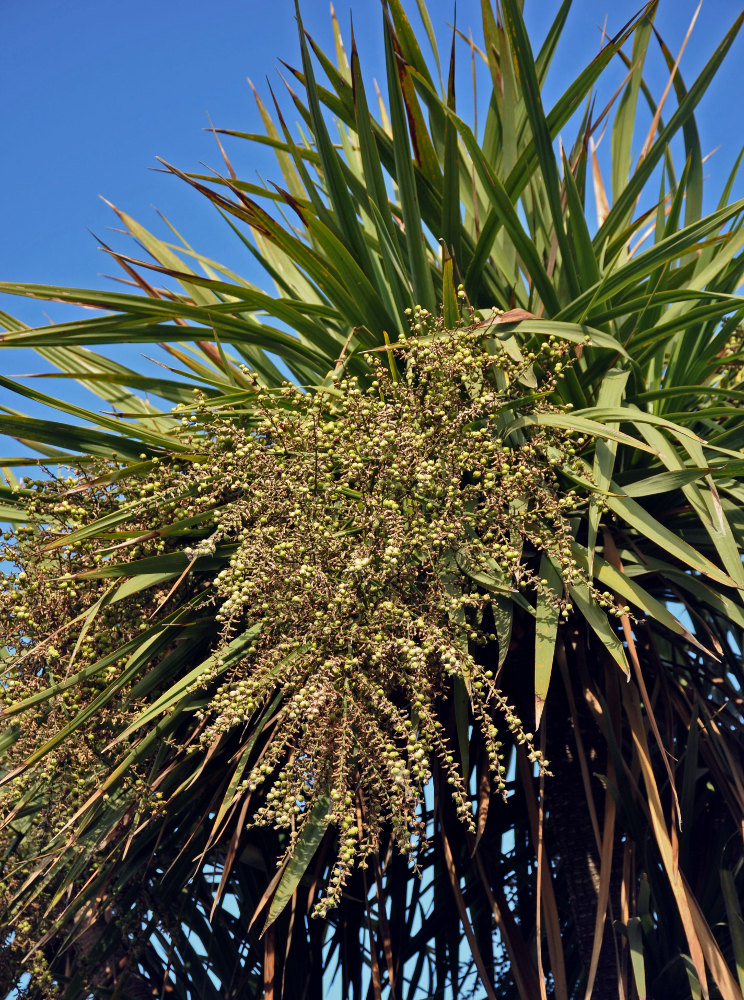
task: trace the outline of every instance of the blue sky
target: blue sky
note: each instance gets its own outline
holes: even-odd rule
[[[151,171],[158,155],[185,169],[198,169],[200,161],[220,165],[213,138],[203,131],[209,114],[217,126],[260,131],[260,121],[246,78],[250,77],[267,98],[266,76],[275,81],[279,57],[298,65],[298,49],[293,0],[214,0],[209,5],[193,0],[131,0],[125,5],[106,0],[4,0],[0,19],[5,43],[0,78],[3,155],[0,159],[0,280],[103,287],[112,268],[88,230],[107,238],[106,228],[115,224],[113,215],[97,196],[103,195],[148,226],[158,228],[153,205],[169,217],[197,248],[250,275],[249,260],[205,205],[176,180]],[[744,104],[740,98],[744,34],[737,41],[701,111],[703,152],[722,146],[707,168],[716,190],[744,140]],[[608,30],[614,31],[633,14],[640,0],[576,0],[564,46],[558,54],[551,80],[564,83],[598,49],[600,24],[608,13]],[[706,0],[681,66],[688,84],[741,9],[738,0]],[[346,37],[352,8],[365,73],[383,80],[380,6],[377,0],[338,0],[335,8]],[[696,6],[691,0],[661,0],[657,23],[670,48],[676,53]],[[302,7],[306,28],[327,47],[332,44],[327,0],[305,0]],[[526,0],[527,18],[534,39],[540,39],[558,4],[553,0]],[[32,324],[42,324],[45,311],[61,317],[61,307],[7,299],[0,305]],[[452,0],[431,0],[428,9],[445,49],[453,12]],[[459,0],[457,26],[479,33],[479,0]],[[237,157],[246,178],[260,165],[269,177],[277,175],[266,157],[260,162],[244,143]],[[412,17],[417,5],[409,0]]]

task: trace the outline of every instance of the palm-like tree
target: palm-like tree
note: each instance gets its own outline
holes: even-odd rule
[[[466,51],[488,89],[488,112],[480,131],[459,114],[455,96],[456,31],[445,85],[428,16],[419,9],[434,59],[427,60],[399,0],[383,9],[388,101],[375,118],[352,36],[348,60],[337,25],[335,62],[300,28],[302,63],[287,88],[302,125],[300,139],[257,98],[265,134],[221,133],[275,149],[282,180],[266,186],[240,180],[230,163],[212,177],[169,170],[210,200],[274,284],[269,294],[175,238],[167,243],[119,212],[144,257],[114,253],[131,289],[99,291],[4,284],[3,291],[97,307],[97,317],[31,330],[7,316],[0,346],[32,348],[113,407],[110,414],[87,412],[2,377],[3,387],[63,413],[38,420],[4,407],[0,429],[34,449],[47,469],[70,465],[76,474],[16,482],[7,459],[2,513],[16,527],[8,554],[25,574],[7,573],[2,794],[2,988],[23,984],[28,996],[323,997],[335,973],[342,996],[664,997],[741,996],[744,989],[742,651],[743,636],[744,428],[741,417],[742,202],[730,202],[735,170],[714,212],[703,215],[703,157],[693,114],[743,21],[740,16],[691,86],[654,30],[654,2],[602,47],[548,112],[543,85],[571,5],[565,2],[537,52],[527,36],[518,0],[483,5],[483,40]],[[353,438],[375,448],[380,412],[447,368],[447,342],[458,343],[491,388],[491,408],[441,440],[499,442],[487,462],[470,443],[452,491],[468,544],[490,571],[464,563],[458,539],[437,562],[403,546],[418,575],[405,607],[441,589],[469,600],[474,611],[442,617],[441,634],[461,643],[423,701],[401,681],[362,704],[385,704],[387,723],[349,726],[347,829],[321,751],[334,755],[301,719],[288,746],[293,675],[336,692],[286,607],[302,597],[299,557],[285,544],[287,575],[264,580],[265,596],[221,617],[213,597],[258,536],[272,560],[278,550],[262,523],[282,532],[292,521],[299,467],[332,455],[330,485],[342,483]],[[417,876],[396,846],[395,781],[415,771],[416,734],[424,752]],[[478,684],[517,707],[494,788]],[[161,344],[170,357],[160,378],[141,375],[93,351],[96,344]],[[303,753],[308,759],[303,805],[263,827],[253,821]],[[349,837],[368,864],[353,867],[326,916],[311,918]],[[366,507],[348,484],[328,508],[352,540],[365,528]],[[643,77],[647,50],[655,44],[670,68],[670,87],[656,99]],[[601,112],[592,97],[608,66],[624,66],[623,86]],[[504,536],[468,516],[489,512],[489,496],[507,497]],[[437,345],[439,368],[418,376],[416,342]],[[594,144],[608,128],[612,155],[606,185]],[[561,505],[529,521],[538,485]],[[389,457],[359,461],[379,478],[398,468]],[[255,680],[281,640],[282,671]],[[391,439],[406,458],[407,425],[398,422]],[[247,561],[242,582],[259,589],[261,571]],[[253,491],[269,506],[251,513],[244,496]],[[352,632],[329,639],[360,653]],[[346,538],[322,558],[356,551]],[[288,489],[252,476],[250,462]],[[597,226],[589,222],[588,189],[596,202]],[[508,557],[489,549],[489,529]],[[558,142],[575,121],[575,141]]]

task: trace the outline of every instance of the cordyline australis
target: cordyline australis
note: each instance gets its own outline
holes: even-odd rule
[[[89,411],[2,376],[3,388],[66,413],[67,422],[3,410],[0,429],[36,449],[45,472],[18,482],[7,458],[1,515],[14,526],[5,551],[1,833],[2,855],[0,987],[47,997],[325,998],[337,973],[342,996],[551,998],[740,997],[744,981],[741,838],[744,813],[742,529],[742,203],[732,200],[735,169],[711,214],[703,214],[703,155],[693,113],[744,19],[741,15],[692,82],[655,32],[653,2],[609,40],[554,102],[543,86],[571,6],[563,3],[539,47],[532,47],[517,0],[481,4],[482,40],[469,43],[455,30],[446,82],[424,4],[417,32],[396,0],[383,6],[387,102],[373,115],[352,34],[349,56],[334,18],[335,62],[300,28],[301,62],[288,95],[301,121],[301,138],[257,97],[265,135],[224,131],[224,142],[270,145],[282,176],[276,187],[240,180],[224,148],[224,176],[174,173],[212,203],[275,285],[271,295],[183,243],[159,238],[119,211],[122,223],[148,254],[143,260],[112,251],[134,289],[101,291],[3,284],[5,292],[97,306],[104,314],[33,330],[6,315],[0,347],[29,347],[115,408]],[[93,349],[130,342],[162,344],[168,367],[143,376]],[[454,90],[460,41],[485,119],[461,114]],[[644,74],[654,46],[671,77],[657,100]],[[609,167],[595,152],[605,129]]]

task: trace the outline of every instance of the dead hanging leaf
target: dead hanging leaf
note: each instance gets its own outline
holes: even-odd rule
[[[275,958],[275,929],[272,924],[267,930],[265,935],[264,958],[264,1000],[274,1000]]]
[[[491,984],[487,969],[478,946],[468,914],[465,902],[459,884],[459,879],[451,847],[443,824],[440,817],[439,828],[443,846],[446,869],[450,882],[461,923],[464,932],[482,985],[487,994],[489,1000],[498,1000]]]
[[[544,923],[551,968],[554,980],[554,989],[556,1000],[567,1000],[569,996],[565,966],[560,922],[549,857],[542,856],[543,866],[541,873],[541,919]],[[532,841],[537,854],[540,833],[539,826],[538,800],[535,793],[532,766],[528,761],[526,753],[520,748],[517,753],[517,764],[528,813]]]
[[[597,216],[597,226],[600,228],[609,214],[609,203],[596,152],[596,145],[592,138],[591,145],[592,174]]]
[[[624,685],[622,692],[623,701],[645,786],[654,835],[683,926],[693,963],[705,998],[709,996],[705,968],[706,962],[712,973],[723,1000],[741,1000],[742,995],[716,940],[694,895],[682,872],[674,869],[672,844],[666,825],[659,790],[653,768],[640,707],[640,697],[634,696],[632,687]]]
[[[605,812],[602,836],[599,889],[595,927],[591,958],[584,1000],[591,1000],[599,963],[601,949],[607,917],[615,831],[616,803],[610,791],[605,788]],[[614,768],[610,760],[608,767],[608,780],[614,783]]]
[[[507,311],[496,316],[493,322],[497,324],[516,323],[524,320],[537,319],[540,317],[522,308],[515,308]]]
[[[491,778],[486,761],[481,762],[478,784],[478,802],[476,822],[476,838],[470,855],[473,856],[477,850],[479,843],[484,832],[488,815],[491,792]]]

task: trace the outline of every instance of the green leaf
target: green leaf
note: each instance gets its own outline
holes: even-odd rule
[[[641,918],[636,915],[628,919],[627,932],[631,956],[631,963],[638,1000],[647,1000],[644,950]]]
[[[622,489],[626,495],[635,498],[647,496],[655,496],[663,493],[677,490],[690,483],[697,481],[702,478],[709,472],[709,468],[686,468],[678,470],[660,473],[629,483],[623,483]]]
[[[652,618],[696,648],[715,659],[716,657],[698,641],[694,635],[683,625],[667,607],[639,584],[636,578],[621,572],[600,556],[595,555],[592,568],[593,576],[601,585],[608,588],[636,606],[641,613]],[[589,571],[589,560],[587,550],[574,541],[572,545],[572,554],[582,568]]]
[[[579,282],[573,252],[566,234],[560,188],[560,180],[548,124],[543,109],[539,83],[535,69],[534,57],[520,8],[517,0],[502,0],[502,12],[518,74],[522,98],[525,103],[535,145],[538,162],[543,184],[543,193],[550,207],[554,233],[560,250],[569,297],[575,297],[579,290]]]
[[[655,450],[641,441],[611,427],[575,413],[570,414],[546,412],[540,412],[521,416],[512,421],[504,431],[504,439],[522,428],[533,426],[544,426],[560,428],[574,431],[578,434],[584,434],[595,438],[615,441],[641,451],[645,451],[655,455]]]
[[[547,696],[551,677],[560,611],[559,601],[563,598],[563,583],[551,560],[547,554],[542,554],[540,568],[541,587],[538,591],[536,610],[535,639],[535,730],[539,728],[543,710]]]
[[[454,705],[455,725],[462,768],[463,779],[467,787],[469,782],[470,768],[470,731],[469,714],[470,696],[466,679],[461,676],[456,676],[454,687]]]
[[[449,256],[453,258],[458,268],[463,268],[462,251],[462,234],[460,184],[460,159],[457,130],[451,115],[446,116],[444,130],[444,155],[442,199],[441,237],[444,241]],[[447,107],[453,114],[456,110],[455,89],[455,35],[453,30],[447,93]],[[446,255],[444,261],[446,267]]]
[[[613,474],[617,450],[617,442],[612,440],[604,440],[600,438],[596,441],[593,468],[593,478],[599,491],[604,494],[609,490]],[[629,372],[617,369],[611,369],[602,382],[597,399],[597,408],[619,408],[623,399]],[[601,513],[597,497],[591,497],[590,502],[588,520],[588,535],[587,548],[589,555],[589,571],[591,576],[594,552]]]
[[[636,529],[642,537],[657,546],[664,552],[676,558],[694,570],[725,586],[734,588],[738,585],[730,576],[721,570],[696,549],[673,532],[647,512],[644,508],[613,483],[613,492],[606,497],[607,506],[629,526]]]
[[[518,214],[504,186],[487,162],[471,130],[461,119],[454,117],[455,123],[471,158],[478,177],[484,188],[489,199],[491,216],[497,221],[494,229],[484,228],[464,281],[470,298],[474,298],[475,287],[492,245],[493,239],[501,225],[505,229],[522,259],[526,269],[549,315],[558,313],[560,304],[553,285],[533,241],[523,227]]]
[[[147,662],[162,649],[170,637],[167,628],[160,627],[139,643],[115,681],[110,684],[66,725],[62,727],[49,739],[29,755],[24,762],[23,768],[29,768],[65,742],[67,738],[109,702],[131,679],[139,673]]]
[[[195,688],[199,685],[203,678],[212,678],[223,673],[244,656],[260,629],[260,625],[254,625],[232,640],[218,656],[208,657],[183,676],[165,692],[151,704],[146,707],[118,738],[118,741],[127,740],[138,730],[152,723],[157,717],[176,705]]]
[[[570,585],[570,594],[577,608],[600,640],[609,654],[620,667],[626,677],[630,677],[630,669],[623,644],[610,624],[606,614],[599,608],[590,594],[589,589],[585,584]]]
[[[415,302],[432,312],[436,313],[436,299],[428,257],[426,241],[422,226],[421,212],[413,167],[411,162],[408,141],[408,130],[404,110],[403,96],[392,38],[393,26],[386,22],[385,50],[391,121],[395,138],[393,149],[395,165],[395,177],[400,197],[401,211],[405,228],[411,281]]]
[[[492,597],[491,606],[494,619],[495,629],[498,640],[498,659],[497,664],[499,671],[503,666],[509,649],[512,633],[514,602],[507,596],[497,593]]]
[[[330,797],[325,794],[318,794],[307,818],[303,824],[296,842],[292,848],[279,883],[273,895],[266,923],[266,927],[275,921],[284,909],[304,876],[329,826],[328,815]]]
[[[457,295],[455,290],[453,276],[453,262],[451,257],[445,252],[446,256],[443,267],[443,316],[446,328],[452,330],[458,325],[460,318]]]
[[[724,899],[729,930],[740,989],[744,992],[744,926],[738,892],[732,872],[728,869],[722,868],[720,872],[721,883]]]
[[[351,67],[356,129],[363,168],[365,186],[368,196],[374,203],[379,213],[379,217],[391,241],[395,241],[395,227],[386,190],[377,143],[370,122],[370,113],[367,100],[354,35],[352,31]]]
[[[619,195],[595,237],[594,242],[598,250],[617,237],[619,229],[623,228],[627,217],[660,159],[666,151],[673,136],[693,114],[694,109],[705,93],[711,80],[734,41],[744,21],[743,11],[726,34],[665,127],[661,129],[649,152]]]
[[[592,322],[592,311],[627,287],[638,283],[656,268],[685,254],[698,249],[700,242],[715,233],[723,224],[744,211],[744,200],[740,200],[662,239],[649,249],[630,257],[625,263],[609,270],[596,286],[591,287],[577,297],[553,318],[578,322]]]
[[[371,272],[371,258],[357,214],[357,208],[348,190],[339,160],[339,156],[330,140],[320,106],[312,64],[306,43],[304,29],[298,0],[296,0],[295,7],[309,109],[312,120],[316,145],[320,158],[324,177],[334,216],[358,265],[362,271]]]
[[[39,445],[37,450],[42,454],[47,454],[41,443],[62,446],[71,450],[66,453],[70,458],[74,458],[74,452],[110,459],[114,456],[127,461],[135,461],[143,451],[152,454],[152,449],[134,436],[134,440],[121,433],[117,435],[59,422],[16,415],[0,414],[0,433],[14,437],[21,442],[33,446]]]
[[[566,216],[573,254],[576,260],[576,272],[577,280],[582,289],[598,283],[600,279],[600,273],[587,223],[584,205],[568,158],[563,154],[563,166],[564,188],[566,193],[567,209]]]
[[[630,74],[615,115],[612,129],[611,144],[611,181],[613,201],[617,200],[627,185],[630,173],[633,142],[637,116],[637,100],[643,76],[643,70],[652,29],[656,8],[655,4],[647,8],[634,31]]]

